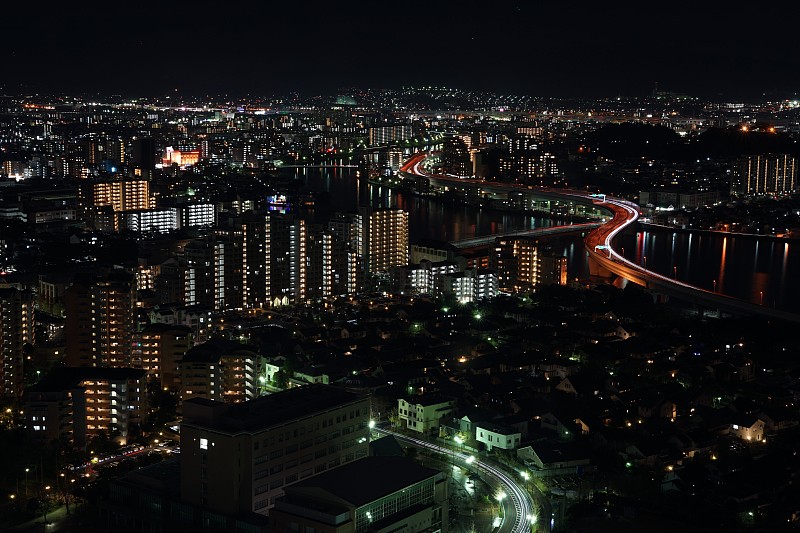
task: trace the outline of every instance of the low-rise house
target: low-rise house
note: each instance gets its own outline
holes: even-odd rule
[[[442,418],[451,414],[455,408],[455,399],[433,394],[398,399],[398,417],[407,429],[426,435],[434,433],[438,430]]]
[[[507,450],[512,450],[518,448],[521,441],[521,433],[513,428],[488,422],[477,424],[475,428],[475,437],[477,441],[483,443],[489,452],[495,448]]]

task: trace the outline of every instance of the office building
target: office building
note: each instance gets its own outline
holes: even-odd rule
[[[403,457],[368,457],[286,487],[284,496],[278,498],[269,518],[273,530],[325,533],[361,533],[369,531],[414,533],[419,532],[447,532],[449,524],[447,478],[443,472],[431,469]]]
[[[261,397],[244,403],[230,404],[197,398],[184,401],[181,429],[181,498],[190,505],[201,505],[211,511],[230,514],[253,511],[265,515],[277,498],[284,495],[285,486],[366,457],[368,450],[368,435],[369,401],[366,397],[325,385],[309,385]]]
[[[14,287],[2,287],[0,291],[0,387],[0,395],[12,398],[20,398],[23,392],[24,376],[25,346],[34,344],[34,297],[32,292],[18,289]]]

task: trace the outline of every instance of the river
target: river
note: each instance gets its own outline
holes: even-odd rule
[[[708,290],[714,290],[738,298],[796,313],[800,296],[800,241],[784,241],[771,238],[685,232],[656,227],[640,227],[620,235],[615,242],[615,248],[628,258],[654,271]],[[304,168],[295,170],[297,178],[304,180],[310,192],[329,191],[329,201],[319,206],[316,215],[323,221],[334,210],[353,211],[360,205],[399,208],[409,211],[409,230],[412,243],[424,238],[451,241],[518,230],[551,226],[550,219],[444,203],[433,199],[419,197],[368,183],[356,177],[354,168]],[[588,275],[588,254],[579,238],[560,238],[553,245],[568,258],[568,271],[570,278],[585,279]]]

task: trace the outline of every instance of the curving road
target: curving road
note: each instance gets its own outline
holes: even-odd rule
[[[500,501],[503,507],[502,521],[496,532],[500,533],[530,533],[535,508],[532,498],[526,490],[518,485],[512,475],[494,465],[476,458],[470,459],[471,455],[460,453],[424,440],[402,434],[383,428],[375,427],[374,431],[384,435],[391,435],[400,441],[421,448],[427,449],[446,456],[463,467],[483,473],[497,484],[507,497]]]
[[[613,213],[613,218],[590,233],[583,242],[593,260],[609,272],[663,294],[674,296],[695,304],[737,315],[758,315],[793,322],[800,322],[800,314],[792,313],[749,302],[682,282],[646,269],[628,260],[613,249],[613,239],[624,229],[637,222],[640,212],[637,205],[626,200],[604,196],[601,201],[594,195],[581,191],[538,187],[533,190],[538,194],[589,203]],[[480,185],[485,189],[498,191],[502,190],[525,189],[519,185],[483,182],[479,180],[429,174],[423,171],[421,165],[428,156],[424,153],[419,153],[412,156],[400,169],[404,173],[419,176],[423,176],[435,181]]]

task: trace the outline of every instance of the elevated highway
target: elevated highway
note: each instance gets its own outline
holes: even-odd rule
[[[434,184],[470,184],[480,187],[482,191],[496,192],[518,190],[530,190],[535,194],[583,204],[590,204],[612,215],[611,219],[604,222],[590,232],[584,240],[585,246],[590,255],[590,266],[592,270],[619,276],[661,294],[672,296],[697,305],[736,315],[757,316],[800,323],[800,315],[756,304],[704,289],[679,281],[646,269],[626,259],[613,248],[613,240],[620,232],[637,223],[640,213],[638,206],[626,200],[603,196],[599,198],[586,192],[564,189],[540,188],[531,189],[514,184],[505,184],[438,175],[430,175],[423,170],[422,164],[428,154],[414,154],[400,169],[403,174],[419,177],[426,177]]]
[[[503,236],[516,237],[543,237],[584,233],[601,226],[601,222],[590,222],[588,223],[583,223],[542,228],[537,228],[521,231],[512,231],[501,235]],[[449,243],[459,248],[467,248],[487,245],[493,243],[497,237],[502,236],[496,234],[486,236],[476,237],[455,241]]]

